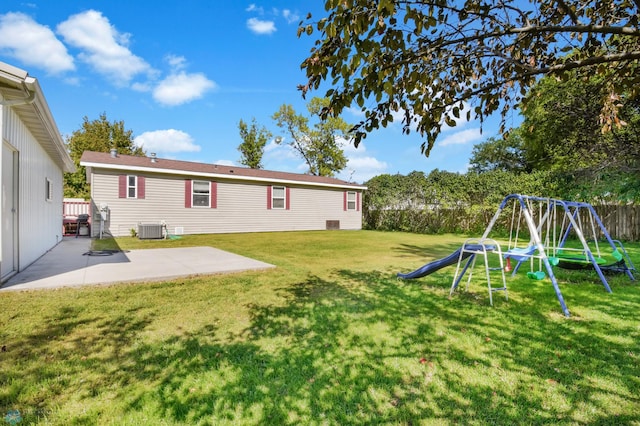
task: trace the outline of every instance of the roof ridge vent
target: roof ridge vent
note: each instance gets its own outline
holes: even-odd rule
[[[156,163],[157,161],[156,153],[151,153],[150,155],[151,161],[152,163]]]

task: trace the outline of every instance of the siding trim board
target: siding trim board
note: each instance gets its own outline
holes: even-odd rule
[[[270,185],[268,186],[267,187],[267,210],[271,210],[272,208],[272,186]]]
[[[138,199],[145,199],[145,177],[143,176],[137,176],[137,183],[136,194]]]
[[[286,187],[285,192],[285,208],[286,210],[290,210],[290,187]]]
[[[213,209],[217,209],[217,182],[213,181],[211,182],[210,183],[210,207]]]
[[[192,181],[188,179],[186,180],[185,181],[185,195],[184,200],[185,198],[185,205],[184,203],[185,208],[191,208],[192,206]]]
[[[127,175],[119,175],[118,182],[118,188],[119,198],[126,198],[127,196]]]

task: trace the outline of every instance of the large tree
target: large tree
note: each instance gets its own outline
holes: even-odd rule
[[[255,118],[253,118],[249,127],[242,119],[238,125],[240,135],[243,141],[238,147],[241,154],[240,163],[254,169],[263,169],[262,159],[267,141],[273,135],[264,127],[259,128]]]
[[[608,96],[607,82],[595,77],[588,79],[573,74],[562,80],[550,76],[542,78],[527,94],[527,107],[522,110],[524,121],[518,128],[512,129],[505,138],[491,138],[473,148],[469,170],[480,173],[495,170],[501,170],[515,172],[550,171],[549,176],[557,182],[564,198],[596,202],[605,199],[612,201],[616,199],[629,200],[638,198],[640,182],[640,98],[631,99],[624,93],[619,99],[618,119],[624,122],[623,126],[603,132],[601,112],[602,98]]]
[[[325,0],[328,15],[317,20],[310,15],[300,24],[299,34],[319,35],[308,57],[302,64],[308,78],[299,88],[305,94],[327,82],[326,95],[330,101],[321,115],[336,116],[355,103],[364,113],[366,118],[354,127],[354,141],[356,146],[367,133],[393,121],[395,117],[401,116],[404,132],[418,131],[426,140],[422,144],[423,152],[428,155],[443,125],[453,126],[457,117],[484,119],[498,110],[505,117],[541,75],[560,75],[569,70],[578,70],[584,75],[600,75],[606,82],[609,94],[599,106],[604,128],[619,124],[616,96],[625,92],[634,98],[640,90],[640,34],[639,21],[640,1],[606,0],[597,2],[585,0],[526,1],[514,0],[489,1],[475,0]]]
[[[77,169],[75,173],[65,173],[64,197],[76,197],[88,199],[90,195],[90,189],[89,184],[86,180],[85,169],[79,163],[83,152],[87,150],[101,152],[108,152],[112,149],[116,149],[118,153],[132,155],[145,155],[144,149],[134,144],[131,130],[126,130],[123,121],[110,122],[107,118],[106,113],[102,113],[99,118],[91,121],[85,115],[81,128],[73,132],[71,136],[67,137],[66,144],[71,157],[75,164]]]
[[[522,172],[529,172],[533,169],[526,159],[526,153],[523,146],[523,140],[521,136],[522,129],[518,128],[510,132],[504,138],[498,137],[492,137],[481,143],[474,146],[471,154],[469,171],[477,173],[481,173],[493,171],[504,171],[517,173]]]
[[[608,82],[596,77],[587,80],[581,77],[573,76],[562,81],[552,78],[543,78],[528,94],[527,108],[523,110],[524,121],[520,129],[523,141],[523,147],[527,160],[534,168],[552,170],[566,182],[567,197],[577,197],[589,199],[637,199],[640,185],[640,97],[632,98],[623,93],[617,100],[617,119],[625,124],[619,127],[614,126],[610,131],[602,132],[602,120],[600,109],[602,98],[609,96]]]
[[[284,104],[272,117],[276,122],[291,138],[287,141],[281,137],[275,139],[277,143],[287,143],[308,165],[310,174],[320,176],[332,176],[346,167],[347,160],[339,141],[347,141],[349,137],[349,130],[352,126],[339,117],[327,117],[323,120],[319,120],[311,127],[309,123],[309,118],[301,114],[297,114],[291,105]],[[309,113],[317,118],[321,110],[328,105],[328,100],[323,98],[313,98],[307,106]]]
[[[527,96],[527,106],[523,111],[524,121],[521,127],[521,133],[527,158],[537,169],[554,169],[564,171],[618,169],[624,171],[638,171],[637,159],[640,154],[640,99],[630,99],[624,92],[617,101],[619,110],[617,118],[625,124],[619,128],[615,127],[607,132],[602,132],[602,120],[600,113],[603,98],[609,96],[608,82],[596,77],[587,80],[577,76],[572,76],[563,80],[552,78],[544,78],[535,85]]]

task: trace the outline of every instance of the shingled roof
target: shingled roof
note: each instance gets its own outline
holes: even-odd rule
[[[87,167],[87,172],[90,173],[90,168],[98,168],[127,171],[152,172],[217,178],[252,181],[257,181],[279,183],[296,183],[314,186],[335,187],[357,189],[367,189],[364,185],[349,182],[335,178],[275,171],[242,167],[184,161],[142,156],[134,156],[118,154],[114,156],[110,153],[86,151],[82,155],[80,165]]]

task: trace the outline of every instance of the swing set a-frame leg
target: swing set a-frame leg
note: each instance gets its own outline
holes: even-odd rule
[[[451,297],[454,291],[455,291],[466,272],[471,264],[475,259],[475,254],[472,254],[467,260],[464,266],[460,272],[459,269],[460,262],[459,261],[458,266],[454,275],[454,280],[451,288],[449,297]],[[462,252],[461,255],[462,257]]]
[[[525,204],[521,198],[521,202],[523,210],[523,214],[532,238],[542,259],[548,274],[552,282],[555,292],[565,316],[570,318],[570,314],[563,297],[546,253],[545,248],[542,242],[536,226],[530,213]]]
[[[543,259],[543,262],[547,271],[549,277],[553,285],[555,292],[564,314],[567,318],[571,316],[569,311],[567,307],[557,281],[554,274],[551,266],[546,255]]]

